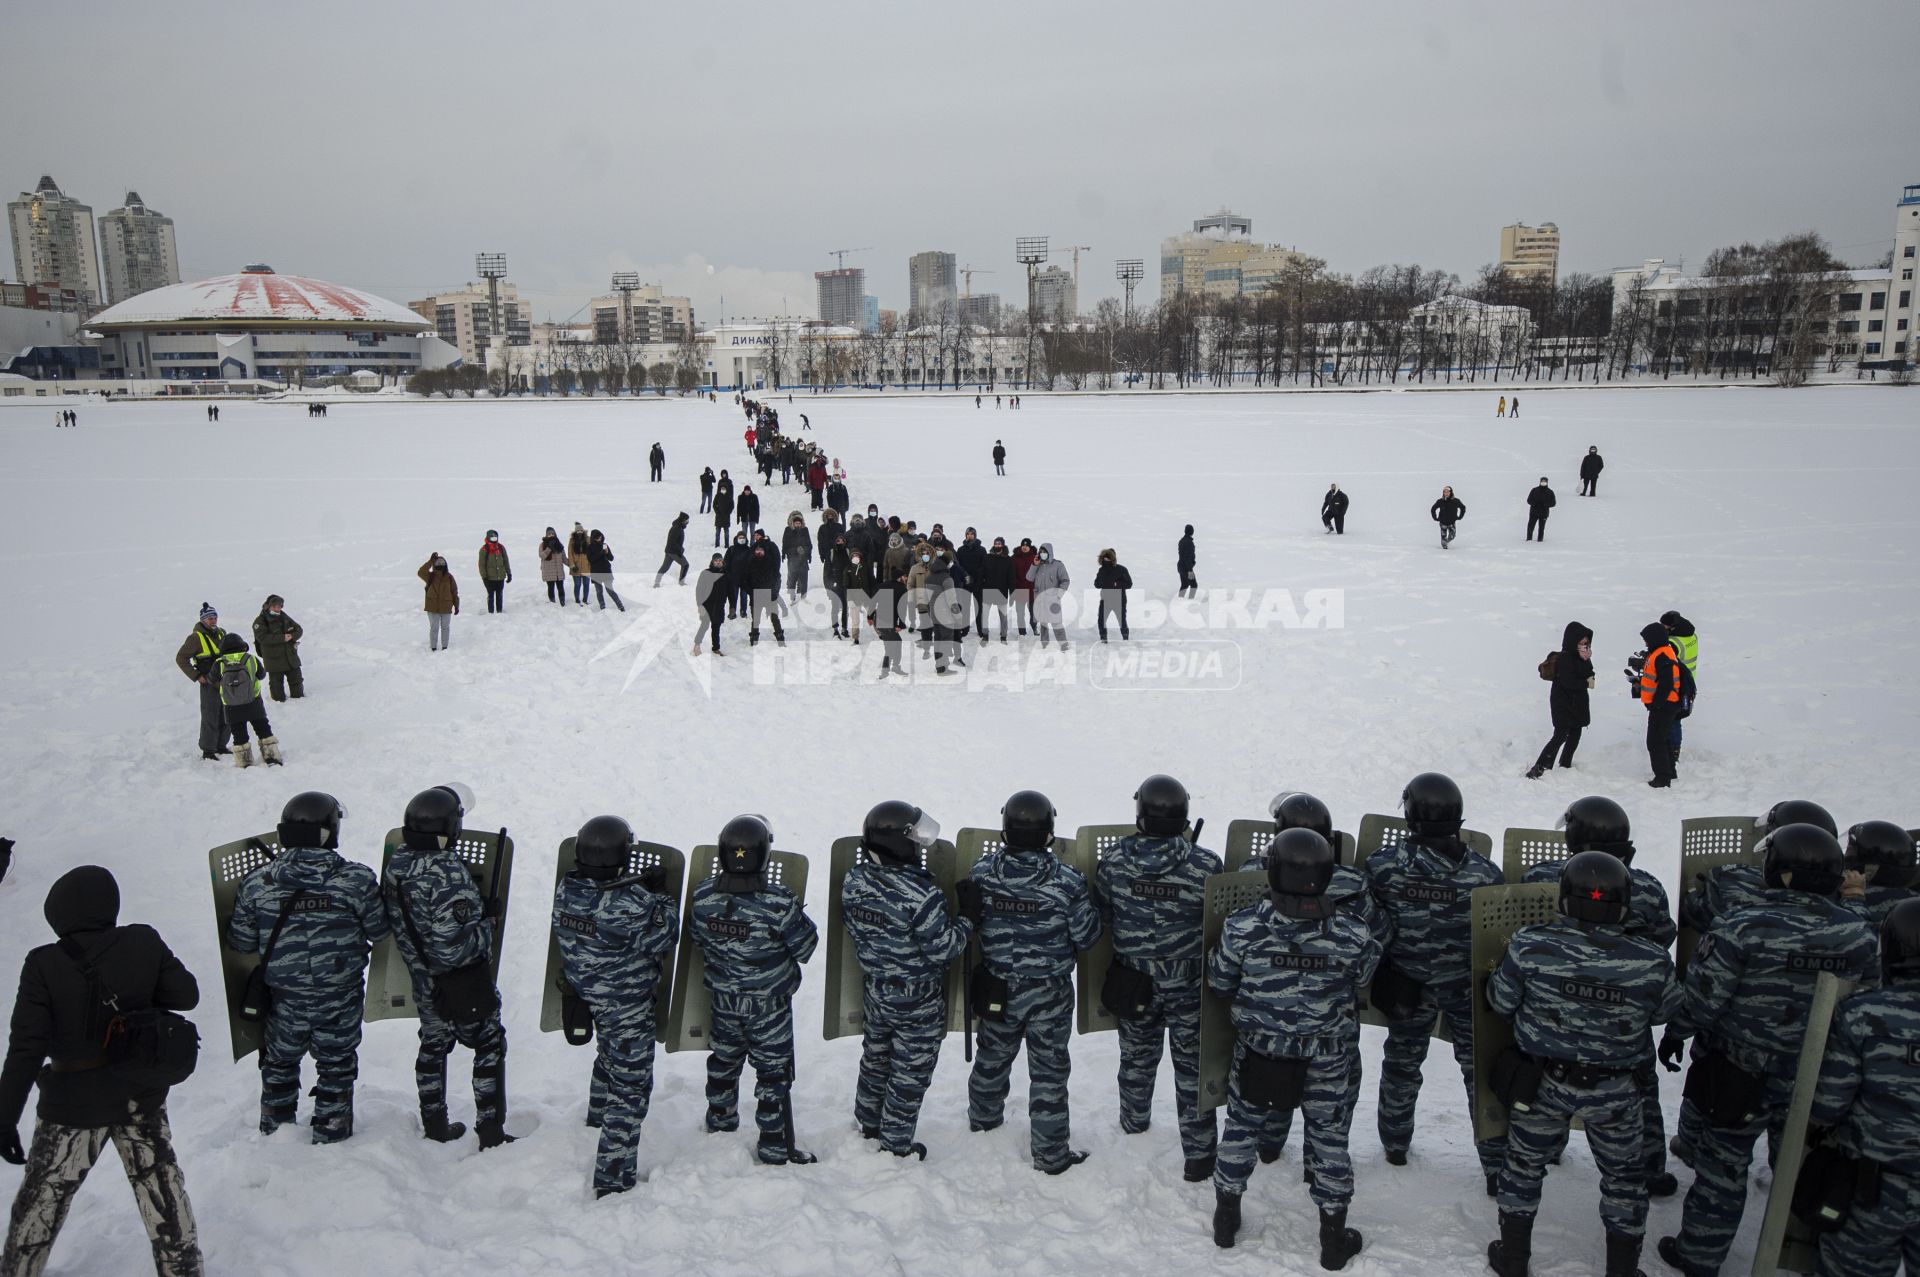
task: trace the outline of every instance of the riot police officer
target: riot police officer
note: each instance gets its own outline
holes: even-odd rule
[[[448,1058],[456,1042],[474,1051],[472,1082],[480,1147],[484,1150],[506,1143],[504,1081],[506,1041],[490,957],[503,902],[484,898],[455,845],[463,829],[464,803],[453,786],[437,786],[417,794],[408,804],[402,821],[402,844],[387,858],[381,886],[382,904],[398,950],[408,967],[419,1024],[415,1074],[424,1134],[428,1139],[449,1143],[465,1134],[465,1124],[449,1121],[445,1089]]]
[[[1633,866],[1635,852],[1628,815],[1618,803],[1603,796],[1588,796],[1573,801],[1556,824],[1565,834],[1569,857],[1588,851],[1603,851],[1615,857],[1628,867],[1631,883],[1627,917],[1622,925],[1627,935],[1649,941],[1664,952],[1672,948],[1677,932],[1664,886],[1653,874]],[[1642,1101],[1644,1167],[1648,1196],[1665,1198],[1678,1192],[1678,1181],[1666,1168],[1667,1149],[1652,1035],[1649,1027],[1640,1064],[1633,1076]],[[1523,877],[1525,883],[1559,882],[1567,859],[1547,861],[1530,868]]]
[[[1381,947],[1364,922],[1326,895],[1336,858],[1328,841],[1314,831],[1298,828],[1276,833],[1266,858],[1270,897],[1228,917],[1207,965],[1208,988],[1229,1001],[1237,1035],[1225,1126],[1215,1174],[1214,1239],[1219,1247],[1232,1247],[1240,1224],[1241,1202],[1264,1128],[1279,1114],[1302,1109],[1312,1196],[1320,1216],[1321,1267],[1336,1271],[1361,1249],[1362,1235],[1345,1224],[1354,1185],[1347,1141],[1352,1114],[1347,1073],[1359,1034],[1357,1003],[1381,959]]]
[[[841,890],[842,916],[863,974],[863,1037],[854,1113],[863,1135],[897,1157],[926,1156],[926,1147],[914,1140],[920,1108],[934,1072],[946,1027],[945,980],[950,963],[964,951],[974,932],[970,920],[950,916],[945,898],[923,860],[938,838],[939,826],[917,806],[891,799],[870,809],[863,824],[861,846],[867,859],[849,869]]]
[[[1920,900],[1908,899],[1890,909],[1880,929],[1881,989],[1854,993],[1841,1003],[1829,1035],[1811,1113],[1812,1122],[1833,1129],[1829,1140],[1857,1160],[1856,1192],[1846,1219],[1838,1230],[1820,1235],[1818,1272],[1824,1277],[1889,1277],[1903,1257],[1908,1273],[1920,1272]]]
[[[597,1198],[632,1189],[637,1181],[637,1140],[650,1106],[656,1037],[657,993],[662,961],[678,941],[679,924],[661,869],[635,875],[630,869],[634,836],[627,820],[605,814],[586,821],[575,837],[575,867],[555,889],[552,918],[567,994],[583,1002],[597,1046],[591,1077],[587,1124],[601,1129],[592,1181]]]
[[[1176,1102],[1187,1182],[1201,1182],[1213,1173],[1218,1135],[1213,1114],[1198,1108],[1201,993],[1204,971],[1202,936],[1207,878],[1222,871],[1221,858],[1188,839],[1189,793],[1171,776],[1153,775],[1136,789],[1136,832],[1118,841],[1099,862],[1094,876],[1094,899],[1113,943],[1114,965],[1105,975],[1104,1003],[1118,1020],[1120,1124],[1128,1134],[1147,1131],[1163,1039],[1169,1040],[1175,1075]]]
[[[377,880],[369,867],[345,860],[337,850],[344,811],[333,795],[309,790],[287,801],[278,826],[280,853],[242,882],[226,932],[226,945],[237,953],[261,953],[265,982],[272,996],[259,1058],[262,1086],[260,1129],[266,1135],[296,1118],[301,1058],[313,1055],[317,1074],[311,1125],[312,1143],[335,1143],[349,1138],[353,1131],[353,1094],[365,1001],[364,979],[372,944],[390,934]]]
[[[1846,875],[1841,894],[1877,930],[1897,904],[1915,897],[1916,861],[1915,839],[1910,832],[1894,822],[1876,820],[1857,823],[1848,830],[1844,859]]]
[[[1601,1216],[1606,1231],[1607,1277],[1637,1277],[1648,1203],[1641,1088],[1634,1078],[1643,1062],[1651,1026],[1675,1015],[1682,1000],[1671,959],[1661,944],[1629,933],[1636,884],[1625,862],[1604,850],[1582,850],[1564,862],[1559,874],[1559,918],[1517,932],[1488,987],[1488,1005],[1513,1024],[1516,1048],[1496,1069],[1509,1111],[1507,1154],[1499,1185],[1500,1238],[1488,1247],[1489,1265],[1502,1277],[1527,1277],[1531,1237],[1546,1169],[1575,1119],[1583,1120],[1601,1180]],[[1590,802],[1579,818],[1595,813]]]
[[[1011,796],[1001,810],[1003,847],[981,858],[958,888],[960,911],[973,922],[980,942],[983,965],[974,973],[973,1002],[981,1020],[976,1060],[969,1079],[969,1125],[974,1132],[994,1129],[1002,1124],[1012,1065],[1023,1043],[1028,1047],[1030,1148],[1035,1168],[1057,1175],[1084,1161],[1087,1153],[1071,1149],[1067,1094],[1070,1060],[1068,1045],[1074,1016],[1074,955],[1094,945],[1102,927],[1083,876],[1052,854],[1055,808],[1043,793],[1026,789]]]
[[[1747,1173],[1755,1142],[1763,1131],[1777,1138],[1790,1101],[1794,1069],[1817,977],[1822,971],[1865,984],[1878,978],[1877,941],[1860,918],[1833,898],[1841,883],[1844,855],[1833,833],[1812,824],[1789,824],[1774,831],[1760,844],[1766,885],[1762,901],[1721,920],[1698,948],[1685,976],[1685,1002],[1659,1045],[1661,1063],[1677,1070],[1683,1039],[1702,1033],[1711,1039],[1711,1054],[1695,1053],[1686,1088],[1704,1119],[1693,1148],[1696,1179],[1685,1198],[1680,1233],[1660,1239],[1659,1254],[1670,1266],[1690,1276],[1717,1273],[1734,1237],[1745,1205]]]
[[[754,1068],[759,1161],[769,1165],[810,1164],[818,1159],[795,1146],[791,1098],[794,1069],[792,998],[800,983],[800,966],[817,945],[817,929],[790,890],[765,876],[773,849],[773,834],[764,817],[745,815],[730,820],[720,833],[717,872],[694,888],[691,899],[692,940],[706,960],[705,983],[711,998],[711,1050],[708,1061],[706,1129],[726,1132],[738,1128],[738,1086],[743,1067],[750,1059]]]
[[[1406,1165],[1425,1058],[1438,1014],[1446,1015],[1470,1110],[1474,1092],[1471,999],[1471,892],[1478,887],[1503,884],[1502,872],[1487,857],[1471,850],[1458,836],[1463,823],[1463,798],[1457,784],[1439,772],[1414,776],[1403,791],[1402,804],[1410,832],[1402,842],[1381,848],[1368,858],[1368,872],[1376,902],[1389,917],[1394,932],[1373,987],[1373,1002],[1388,1018],[1377,1117],[1379,1135],[1390,1165]],[[1501,1139],[1475,1142],[1489,1197],[1495,1192],[1495,1177],[1505,1159]]]

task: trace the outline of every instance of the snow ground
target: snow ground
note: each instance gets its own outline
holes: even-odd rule
[[[808,1170],[757,1168],[749,1135],[700,1134],[702,1058],[661,1054],[638,1193],[595,1205],[587,1188],[595,1133],[581,1125],[590,1058],[535,1030],[554,846],[593,813],[620,811],[647,837],[691,849],[738,811],[769,812],[783,848],[819,855],[881,797],[908,796],[952,829],[991,822],[1007,792],[1031,784],[1053,796],[1064,826],[1127,819],[1136,782],[1160,769],[1185,779],[1213,846],[1280,788],[1312,788],[1350,830],[1364,811],[1392,812],[1407,776],[1437,766],[1463,783],[1472,826],[1548,825],[1573,796],[1609,792],[1634,815],[1643,863],[1673,881],[1681,817],[1754,812],[1781,796],[1815,797],[1840,818],[1919,822],[1909,782],[1917,764],[1914,396],[1878,389],[1530,391],[1520,422],[1494,420],[1494,394],[1030,399],[1018,415],[957,401],[796,399],[848,472],[855,505],[1054,544],[1082,588],[1107,544],[1133,569],[1137,642],[1146,600],[1170,597],[1180,525],[1196,523],[1203,587],[1343,591],[1339,628],[1221,628],[1241,666],[1232,691],[1110,691],[1096,685],[1090,617],[1074,623],[1074,677],[1036,662],[969,686],[872,682],[873,668],[771,688],[736,628],[707,689],[686,661],[692,591],[647,581],[671,514],[696,508],[700,465],[746,470],[739,413],[729,402],[366,403],[313,422],[295,405],[228,403],[214,426],[198,404],[81,405],[79,430],[52,431],[40,404],[0,410],[0,588],[11,618],[0,637],[0,821],[20,847],[0,897],[1,964],[46,939],[39,901],[70,864],[106,863],[122,880],[126,919],[156,923],[203,982],[204,1064],[170,1106],[212,1272],[608,1272],[625,1265],[720,1274],[902,1271],[931,1262],[954,1273],[1163,1272],[1197,1262],[1224,1272],[1318,1272],[1297,1149],[1253,1178],[1240,1248],[1216,1253],[1207,1235],[1211,1188],[1181,1183],[1170,1070],[1163,1071],[1152,1132],[1123,1140],[1115,1122],[1113,1038],[1074,1040],[1073,1130],[1093,1159],[1057,1180],[1027,1162],[1023,1067],[1004,1129],[968,1135],[960,1044],[950,1040],[920,1126],[931,1160],[907,1166],[867,1150],[850,1123],[857,1041],[819,1041],[822,952],[799,996],[798,1132],[823,1160]],[[452,778],[479,792],[474,824],[511,826],[520,848],[504,974],[516,1147],[487,1156],[418,1139],[408,1023],[368,1026],[354,1141],[317,1150],[299,1129],[258,1137],[253,1063],[228,1064],[204,863],[208,846],[270,828],[290,793],[324,787],[345,801],[349,854],[370,862],[411,792]],[[1380,1033],[1366,1031],[1366,1092],[1354,1125],[1360,1274],[1478,1271],[1496,1212],[1480,1190],[1451,1054],[1433,1051],[1411,1166],[1388,1168],[1372,1132]],[[239,774],[197,759],[192,692],[170,663],[203,598],[243,628],[270,591],[304,624],[308,700],[271,708],[288,766]],[[1703,695],[1674,790],[1647,791],[1641,714],[1617,675],[1642,625],[1670,606],[1700,625]],[[630,602],[665,605],[675,644],[634,674],[620,616],[544,603],[533,548],[543,527],[605,529]],[[1572,774],[1520,777],[1549,730],[1537,663],[1572,617],[1597,631],[1595,717]],[[1596,1174],[1578,1140],[1546,1186],[1535,1270],[1552,1277],[1601,1267]],[[145,1243],[111,1164],[80,1197],[50,1272],[137,1271]],[[466,594],[451,653],[428,656],[414,568],[435,548],[447,554]],[[517,563],[506,616],[488,618],[471,559],[487,527],[499,528]],[[1526,490],[1544,472],[1562,496],[1544,545],[1520,544]],[[1455,549],[1442,554],[1425,510],[1445,482],[1469,505]],[[1317,499],[1332,480],[1354,497],[1344,539],[1320,532]],[[1578,498],[1575,467],[1590,442],[1608,457],[1597,501]],[[1727,1271],[1745,1271],[1759,1215],[1756,1196]],[[770,521],[805,503],[797,485],[765,495]],[[647,484],[645,453],[664,443],[671,482]],[[1679,1199],[1654,1204],[1651,1237],[1677,1226]],[[987,450],[1005,438],[1011,474],[995,478]]]

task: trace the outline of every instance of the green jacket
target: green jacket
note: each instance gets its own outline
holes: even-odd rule
[[[251,674],[251,696],[243,704],[258,700],[260,680],[265,671],[258,658],[249,652],[238,652],[219,656],[214,677],[215,686],[219,685],[218,665],[239,665]],[[223,705],[228,704],[224,687],[221,691]]]
[[[254,646],[267,672],[288,673],[300,669],[300,661],[297,644],[303,635],[302,627],[289,615],[283,611],[277,615],[265,609],[253,621]]]
[[[511,577],[510,559],[504,545],[500,544],[498,553],[491,553],[484,543],[478,553],[478,574],[483,581],[508,581]]]

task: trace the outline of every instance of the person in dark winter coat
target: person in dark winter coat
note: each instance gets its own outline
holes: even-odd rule
[[[109,1141],[120,1155],[161,1277],[197,1277],[204,1272],[193,1214],[172,1142],[166,1109],[167,1090],[134,1090],[101,1056],[108,990],[122,1013],[155,1008],[189,1011],[199,1002],[198,984],[156,931],[144,924],[117,925],[121,894],[112,873],[99,866],[80,866],[59,877],[47,894],[43,913],[59,941],[29,950],[22,967],[4,1067],[0,1069],[0,1160],[26,1168],[13,1205],[0,1273],[34,1277],[43,1270],[75,1194]],[[18,1126],[29,1093],[38,1081],[39,1099],[30,1150],[22,1147]],[[82,972],[82,962],[93,966],[92,981]]]
[[[587,550],[591,581],[600,610],[605,610],[607,597],[611,597],[617,609],[624,612],[624,604],[613,588],[613,569],[614,553],[599,528],[590,532]]]
[[[1016,572],[1005,539],[997,536],[974,577],[980,586],[983,609],[980,620],[980,637],[983,642],[990,641],[987,631],[987,621],[990,616],[998,614],[1000,642],[1008,642],[1008,610],[1017,585]]]
[[[750,533],[759,527],[761,514],[759,498],[749,485],[743,487],[735,507],[735,515],[741,529]]]
[[[844,479],[836,477],[830,480],[826,489],[826,506],[839,513],[844,523],[850,504],[850,498]]]
[[[781,541],[780,550],[786,565],[785,580],[789,603],[805,597],[808,587],[808,576],[813,554],[813,538],[806,528],[803,515],[797,510],[790,513]]]
[[[1595,445],[1589,448],[1588,452],[1582,459],[1579,470],[1579,474],[1582,484],[1580,496],[1597,496],[1597,480],[1604,467],[1604,461]]]
[[[750,613],[749,644],[757,644],[760,636],[760,619],[763,614],[769,618],[776,643],[784,647],[784,637],[779,617],[779,594],[781,585],[780,556],[774,544],[762,533],[756,533],[749,560]]]
[[[711,466],[704,468],[699,480],[701,493],[700,513],[707,513],[711,511],[715,484],[715,474]]]
[[[867,553],[864,544],[848,543],[850,639],[858,645],[861,621],[873,612],[875,595],[880,589],[882,580],[879,561]]]
[[[1331,485],[1328,493],[1324,496],[1321,511],[1322,522],[1327,532],[1344,535],[1344,518],[1349,502],[1348,495],[1341,491],[1337,483]]]
[[[702,654],[701,640],[709,635],[713,656],[723,655],[720,645],[721,627],[724,619],[728,590],[724,556],[716,551],[710,557],[709,564],[696,579],[695,602],[700,618],[692,650],[693,655]]]
[[[304,634],[301,626],[284,611],[284,599],[276,593],[266,597],[262,610],[253,623],[254,647],[267,673],[271,697],[277,702],[304,697],[303,677],[297,644]]]
[[[1004,465],[1007,453],[1003,443],[997,439],[992,450],[992,458],[995,469],[997,475],[1005,476]]]
[[[1550,711],[1553,733],[1534,765],[1526,774],[1529,779],[1537,779],[1554,766],[1556,751],[1561,768],[1569,768],[1585,727],[1590,723],[1589,689],[1593,686],[1592,630],[1577,621],[1569,621],[1564,629],[1562,645],[1554,660],[1550,694]]]
[[[1111,548],[1100,550],[1094,585],[1100,592],[1097,613],[1097,629],[1102,643],[1108,642],[1107,619],[1110,613],[1117,614],[1122,640],[1130,639],[1127,620],[1127,591],[1132,588],[1132,579],[1127,569],[1117,561],[1117,552]]]
[[[731,485],[723,479],[712,498],[711,507],[714,518],[715,537],[714,542],[715,547],[722,547],[726,545],[734,511],[734,499]]]
[[[735,534],[732,542],[725,552],[724,558],[727,586],[727,619],[735,619],[748,610],[748,598],[751,582],[751,550],[746,533],[742,531]]]
[[[678,583],[684,585],[689,569],[689,563],[685,556],[685,532],[691,518],[687,512],[679,512],[670,527],[666,540],[663,560],[656,574],[654,586],[658,588],[664,575],[670,566],[677,563],[679,568]]]
[[[1443,549],[1448,549],[1456,534],[1456,524],[1465,515],[1466,507],[1455,495],[1451,486],[1444,486],[1442,494],[1430,508],[1430,515],[1440,526],[1440,542]]]
[[[829,522],[823,525],[823,532],[831,531],[835,534],[832,543],[827,546],[822,556],[825,587],[833,600],[831,618],[834,638],[850,638],[848,596],[853,580],[853,563],[844,534],[839,533],[837,524]]]
[[[955,550],[956,580],[969,595],[973,627],[981,641],[987,639],[983,598],[984,586],[981,577],[988,555],[986,545],[980,540],[975,527],[966,527],[962,542]]]
[[[656,442],[652,447],[649,454],[650,476],[650,482],[659,482],[663,480],[665,456],[664,449],[660,443]]]
[[[564,608],[567,602],[565,581],[568,557],[566,545],[558,536],[554,528],[549,525],[539,545],[538,554],[541,578],[546,586],[548,601],[557,603]]]
[[[1529,514],[1527,526],[1527,540],[1534,540],[1537,528],[1537,539],[1543,543],[1546,524],[1551,510],[1557,502],[1557,498],[1550,486],[1546,476],[1542,476],[1537,486],[1528,493],[1527,502]]]
[[[1197,597],[1197,579],[1194,571],[1197,560],[1194,538],[1194,526],[1186,523],[1183,535],[1177,546],[1177,568],[1180,584],[1178,594],[1183,597]]]

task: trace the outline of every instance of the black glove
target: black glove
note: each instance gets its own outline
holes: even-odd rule
[[[503,917],[506,909],[506,899],[497,897],[485,900],[483,907],[483,917],[488,920],[497,920]]]
[[[0,837],[0,881],[3,881],[10,867],[13,851],[15,844],[14,840]]]
[[[982,924],[985,912],[985,899],[982,887],[976,880],[969,878],[959,881],[956,885],[956,893],[959,913],[966,918],[977,928]]]
[[[0,1160],[12,1165],[23,1165],[25,1161],[25,1153],[23,1149],[17,1126],[6,1129],[0,1136]]]
[[[1670,1031],[1661,1038],[1658,1045],[1657,1056],[1663,1067],[1670,1072],[1680,1072],[1680,1063],[1685,1051],[1685,1040]]]
[[[664,866],[656,866],[642,872],[639,876],[639,883],[650,892],[660,893],[665,891],[668,885],[667,872]]]

